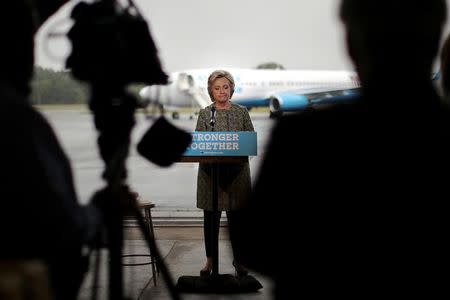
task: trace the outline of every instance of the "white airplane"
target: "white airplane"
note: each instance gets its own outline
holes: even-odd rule
[[[306,71],[284,70],[241,69],[223,68],[232,74],[235,80],[235,91],[231,101],[250,108],[257,107],[269,107],[271,117],[280,115],[285,112],[301,111],[309,107],[319,107],[345,101],[350,101],[359,94],[360,86],[359,78],[355,72],[341,71]],[[171,73],[169,77],[169,84],[147,86],[141,89],[139,93],[143,101],[160,103],[166,108],[175,108],[199,106],[203,108],[211,103],[207,90],[207,78],[215,69],[197,69]],[[179,113],[175,112],[171,115],[176,119]]]

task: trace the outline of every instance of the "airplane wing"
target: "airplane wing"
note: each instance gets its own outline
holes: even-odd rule
[[[351,89],[343,89],[328,91],[315,91],[312,89],[308,91],[302,90],[300,93],[295,91],[280,92],[272,95],[269,98],[269,104],[271,116],[278,116],[285,112],[301,111],[308,108],[319,109],[325,108],[335,104],[350,102],[356,99],[360,94],[360,88],[353,88]]]
[[[274,93],[270,93],[260,98],[239,98],[231,101],[247,107],[247,108],[268,106],[270,110],[270,116],[275,117],[279,116],[286,112],[294,112],[304,110],[308,108],[319,109],[325,108],[340,103],[349,102],[355,99],[360,93],[360,88],[343,88],[330,90],[330,88],[319,87],[317,88],[313,88],[292,90],[280,91]]]
[[[334,88],[331,86],[313,87],[306,89],[291,90],[272,94],[268,96],[271,115],[275,116],[280,115],[284,112],[300,111],[307,108],[322,109],[338,103],[345,103],[353,101],[360,95],[361,91],[359,80],[356,76],[351,76],[351,83],[351,87],[343,88]],[[440,70],[431,75],[432,81],[437,81],[441,78]]]

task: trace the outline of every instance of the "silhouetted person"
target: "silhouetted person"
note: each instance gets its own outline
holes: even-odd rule
[[[87,260],[82,254],[82,247],[91,240],[96,232],[99,214],[97,209],[92,206],[80,206],[77,201],[70,164],[51,127],[44,117],[31,106],[28,99],[34,63],[34,35],[39,25],[65,1],[36,1],[14,0],[0,3],[0,28],[2,43],[0,50],[0,136],[1,140],[0,161],[0,233],[1,239],[0,260],[19,260],[38,259],[44,262],[48,268],[52,291],[56,299],[75,299],[87,266]]]
[[[448,251],[445,238],[448,234],[447,215],[445,207],[449,194],[447,183],[449,152],[446,146],[449,140],[448,112],[444,110],[431,82],[431,68],[438,49],[442,26],[446,17],[446,6],[444,0],[403,1],[371,0],[342,0],[339,14],[345,26],[348,51],[362,82],[362,95],[354,103],[341,105],[318,111],[311,110],[281,118],[275,126],[256,182],[252,199],[242,215],[233,239],[240,261],[249,267],[273,278],[276,285],[275,295],[279,299],[337,297],[352,298],[426,296],[430,298],[444,286],[444,264]]]

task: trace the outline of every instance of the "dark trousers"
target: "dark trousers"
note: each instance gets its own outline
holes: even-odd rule
[[[213,221],[213,212],[211,211],[204,210],[204,236],[206,255],[208,258],[212,257],[211,248],[212,245],[211,228]],[[235,224],[234,220],[236,219],[238,212],[236,211],[226,211],[227,219],[228,223],[229,231],[233,231],[231,229],[234,224]],[[223,211],[219,211],[218,213],[217,211],[217,219],[216,217],[217,222],[215,227],[216,231],[216,235],[218,235],[219,231],[220,219],[222,212]],[[232,249],[234,255],[234,248],[232,243]]]

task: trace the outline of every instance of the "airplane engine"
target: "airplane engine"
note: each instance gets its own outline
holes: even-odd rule
[[[270,108],[271,116],[281,115],[283,112],[298,111],[305,109],[310,105],[310,101],[306,96],[290,93],[280,93],[270,97],[270,102],[269,106]]]

